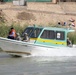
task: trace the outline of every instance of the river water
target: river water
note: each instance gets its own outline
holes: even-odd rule
[[[13,57],[5,53],[0,53],[0,75],[76,75],[76,57]]]

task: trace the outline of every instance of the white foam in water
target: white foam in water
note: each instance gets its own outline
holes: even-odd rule
[[[28,56],[22,56],[24,57],[28,57],[32,58],[32,60],[39,62],[43,61],[41,62],[45,61],[43,62],[48,61],[58,61],[63,62],[73,60],[73,58],[76,58],[76,57],[66,56],[56,56],[44,55],[46,56],[40,55],[32,55]],[[75,60],[76,62],[76,59]]]
[[[72,48],[74,47],[71,48],[67,47],[69,48],[60,48],[62,49],[58,48],[60,49],[54,48],[55,49],[50,49],[46,48],[48,49],[45,48],[34,50],[31,51],[31,55],[23,55],[23,57],[72,57],[76,56],[76,48]],[[75,47],[76,45],[73,46]]]
[[[47,52],[43,52],[41,53],[42,52],[38,53],[34,53],[31,55],[24,55],[21,57],[73,57],[73,55],[72,55],[66,51],[67,52],[62,52],[59,51],[55,53],[55,51],[53,55],[52,53],[54,52],[51,53]],[[56,55],[56,53],[57,53],[57,54]],[[68,54],[68,55],[67,56],[67,54]]]
[[[52,57],[51,55],[50,57],[46,56],[27,56],[27,58],[31,58],[31,60],[38,62],[44,62],[44,64],[47,60],[47,62],[52,61],[53,61],[66,62],[72,61],[76,61],[76,58],[75,60],[76,57],[71,57],[69,56],[64,57],[62,56],[63,57],[55,56]]]
[[[66,50],[66,51],[65,50],[64,51],[63,50],[60,51],[60,50],[58,50],[56,51],[56,50],[51,50],[51,51],[44,51],[44,52],[42,52],[40,51],[40,52],[34,53],[32,54],[32,56],[72,56],[72,54],[76,54],[72,52],[69,52]],[[71,54],[72,53],[72,54]]]

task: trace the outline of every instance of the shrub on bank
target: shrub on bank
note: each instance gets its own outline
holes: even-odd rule
[[[10,26],[3,23],[4,24],[0,24],[0,37],[7,37],[10,29],[11,27],[15,27],[14,28],[16,31],[17,32],[21,34],[26,27],[27,25],[22,26],[15,24],[17,25],[14,24],[10,25]]]
[[[68,34],[68,36],[74,45],[75,43],[76,45],[76,31],[70,34]]]

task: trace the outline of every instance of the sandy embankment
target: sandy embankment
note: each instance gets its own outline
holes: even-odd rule
[[[28,1],[27,6],[15,6],[11,3],[8,3],[0,4],[0,9],[2,9],[4,14],[5,14],[5,18],[7,19],[8,23],[13,21],[18,22],[22,25],[25,24],[33,24],[42,25],[57,24],[58,21],[63,21],[64,23],[64,21],[68,22],[68,21],[71,17],[75,19],[76,21],[76,2],[74,3],[65,3],[67,2],[58,4],[45,3],[41,3],[29,2]]]

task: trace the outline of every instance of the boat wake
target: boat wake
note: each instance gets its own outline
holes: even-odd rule
[[[53,61],[58,62],[56,61],[61,62],[68,62],[73,61],[71,62],[76,61],[76,56],[73,57],[69,56],[52,56],[54,57],[50,56],[25,56],[21,58],[29,58],[34,61],[39,62],[46,62]]]

